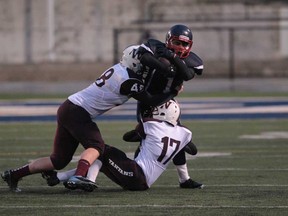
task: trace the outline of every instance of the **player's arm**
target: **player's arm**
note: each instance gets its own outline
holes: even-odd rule
[[[147,105],[152,106],[158,106],[168,101],[176,96],[177,96],[178,92],[175,90],[170,92],[153,95],[152,96],[149,92],[145,91],[132,95],[133,98]]]
[[[191,155],[196,155],[198,151],[196,146],[191,140],[183,149],[185,152]]]
[[[157,58],[150,52],[146,49],[143,47],[139,47],[139,52],[142,53],[142,54],[139,60],[142,65],[148,67],[148,68],[153,70],[154,69],[158,72],[164,75],[169,77],[171,74],[175,75],[175,71],[174,67],[166,64],[162,62]]]
[[[133,78],[131,78],[122,83],[120,90],[121,95],[126,95],[135,99],[147,105],[152,106],[157,106],[164,103],[168,101],[177,95],[177,90],[173,90],[170,92],[153,95],[152,95],[144,89],[144,83],[141,81],[137,79]]]
[[[177,56],[174,56],[176,57],[172,58],[171,62],[176,68],[177,73],[180,74],[181,78],[185,81],[187,81],[193,79],[195,75],[195,71],[194,68],[191,68],[186,65],[184,61]]]
[[[184,81],[187,81],[193,79],[195,75],[195,71],[193,67],[188,67],[184,61],[177,55],[175,53],[168,49],[164,46],[158,46],[156,50],[157,55],[161,57],[167,58],[171,63],[172,64],[176,67],[176,71]]]
[[[135,127],[135,129],[128,132],[123,135],[123,140],[127,142],[138,142],[142,140],[140,139],[144,139],[146,138],[146,134],[145,134],[142,122],[138,122],[140,123]]]
[[[196,155],[198,151],[196,146],[192,141],[192,139],[191,139],[182,150],[191,155]],[[189,130],[186,126],[182,125],[180,120],[178,120],[178,125],[185,128]]]

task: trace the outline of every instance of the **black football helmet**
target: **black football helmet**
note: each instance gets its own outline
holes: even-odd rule
[[[180,58],[186,58],[189,54],[192,47],[193,41],[193,36],[192,32],[187,26],[179,24],[172,26],[166,35],[166,44],[167,48],[171,50],[177,54]]]

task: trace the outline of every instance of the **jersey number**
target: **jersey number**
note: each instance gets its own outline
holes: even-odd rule
[[[101,86],[105,85],[105,81],[109,79],[113,74],[114,72],[114,70],[115,69],[111,68],[110,69],[103,73],[95,82],[95,84],[99,87],[103,87]]]
[[[172,139],[172,138],[167,137],[163,137],[161,140],[161,141],[163,144],[163,148],[160,156],[158,157],[157,161],[160,162],[161,162],[164,164],[165,164],[175,155],[178,150],[180,145],[180,141]],[[162,161],[163,161],[164,158],[167,152],[169,146],[173,147],[171,146],[176,145],[175,149],[169,157],[170,158],[166,159],[163,163]]]
[[[144,86],[138,83],[137,83],[133,84],[133,86],[131,88],[131,92],[137,92],[135,93],[141,92],[144,88]]]

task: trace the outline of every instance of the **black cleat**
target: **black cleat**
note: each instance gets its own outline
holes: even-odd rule
[[[67,188],[72,190],[79,189],[89,192],[95,191],[93,190],[97,188],[98,188],[96,184],[96,183],[93,182],[84,177],[80,176],[71,176],[67,182],[64,182],[64,186]]]
[[[193,179],[187,179],[189,180],[184,181],[186,182],[180,183],[180,188],[187,188],[196,189],[196,188],[200,189],[204,188],[204,185],[195,181],[191,180]]]
[[[57,172],[53,170],[49,171],[46,171],[41,173],[42,177],[43,178],[45,179],[49,187],[50,186],[54,186],[60,183],[60,181],[57,176]]]
[[[75,187],[70,187],[67,182],[68,181],[64,181],[63,183],[64,187],[68,189],[73,190],[78,189]]]
[[[12,170],[8,170],[4,171],[1,175],[2,179],[7,183],[11,191],[16,192],[21,192],[21,189],[18,188],[18,182],[20,179],[17,180],[12,178],[11,171]]]

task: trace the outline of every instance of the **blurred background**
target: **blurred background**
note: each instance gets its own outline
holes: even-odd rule
[[[210,90],[234,90],[273,91],[288,92],[288,0],[137,0],[34,0],[0,0],[0,93],[11,92],[73,92],[92,82],[106,69],[119,60],[123,49],[129,45],[140,43],[149,37],[156,38],[164,42],[166,33],[172,25],[183,23],[192,29],[194,40],[192,51],[198,54],[204,61],[204,74],[195,81],[188,90],[194,91],[205,90],[211,86]]]

